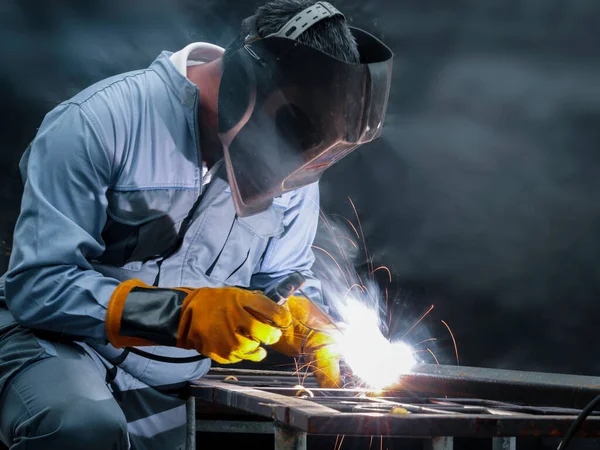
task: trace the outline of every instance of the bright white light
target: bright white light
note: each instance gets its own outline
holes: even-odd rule
[[[344,310],[344,324],[341,337],[338,342],[338,349],[354,374],[374,389],[382,389],[398,382],[401,375],[410,371],[416,362],[412,349],[406,343],[400,342],[391,343],[381,334],[377,312],[356,300],[349,299]]]

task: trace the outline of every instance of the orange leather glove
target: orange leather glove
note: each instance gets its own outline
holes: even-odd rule
[[[304,297],[292,296],[287,300],[286,304],[292,316],[292,326],[283,330],[282,335],[278,342],[270,346],[275,350],[289,356],[304,356],[307,363],[311,364],[312,371],[321,387],[328,388],[335,388],[340,387],[341,381],[339,363],[341,355],[335,350],[336,336],[340,333],[333,324],[332,319],[315,307],[311,301]]]
[[[195,350],[219,363],[225,364],[238,362],[242,360],[261,361],[267,354],[261,344],[271,345],[278,341],[284,328],[290,327],[292,314],[284,307],[278,305],[260,292],[253,292],[234,287],[189,289],[185,288],[168,289],[151,287],[138,280],[128,280],[117,287],[108,304],[106,320],[106,333],[111,344],[118,348],[129,346],[164,345]]]

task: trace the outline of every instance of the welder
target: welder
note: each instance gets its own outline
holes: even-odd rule
[[[208,43],[194,43],[174,53],[164,51],[148,68],[115,76],[92,85],[48,112],[20,164],[24,192],[8,271],[0,281],[0,438],[10,449],[182,449],[185,427],[185,408],[180,388],[209,371],[210,359],[220,363],[263,360],[267,348],[311,361],[319,384],[330,387],[339,385],[339,355],[335,353],[333,325],[315,304],[323,302],[320,285],[311,270],[314,257],[311,248],[320,215],[318,181],[323,172],[361,144],[379,137],[387,105],[392,61],[391,50],[368,33],[351,27],[343,14],[330,4],[311,0],[273,0],[243,22],[239,36],[226,50]],[[305,278],[303,289],[281,306],[264,295],[293,272]],[[188,358],[189,362],[174,364],[167,360]]]

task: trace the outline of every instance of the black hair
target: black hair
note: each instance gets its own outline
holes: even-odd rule
[[[358,63],[360,59],[357,44],[344,17],[339,15],[323,19],[304,31],[296,40],[301,43],[309,46],[340,60],[351,63]],[[314,0],[272,0],[257,8],[255,15],[256,30],[242,29],[239,35],[226,49],[224,57],[226,60],[229,53],[233,53],[244,45],[244,40],[248,34],[258,31],[258,37],[262,38],[281,29],[290,19],[303,10],[318,2]]]

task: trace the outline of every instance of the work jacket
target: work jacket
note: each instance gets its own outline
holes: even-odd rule
[[[122,350],[108,345],[105,330],[105,313],[111,295],[120,282],[134,278],[159,287],[204,287],[231,286],[267,290],[295,270],[308,277],[307,294],[320,302],[320,287],[310,270],[314,259],[311,246],[316,230],[319,211],[318,185],[313,184],[278,197],[267,211],[245,218],[237,217],[222,162],[217,163],[208,173],[203,173],[202,154],[199,138],[198,115],[199,89],[186,78],[186,66],[216,59],[224,50],[209,44],[193,44],[176,53],[163,52],[148,68],[115,76],[95,84],[49,111],[20,164],[24,187],[21,212],[16,227],[9,269],[4,278],[5,304],[19,324],[77,340],[147,384],[156,385],[175,383],[199,377],[209,369],[209,361],[181,364],[160,363],[130,353],[122,362]],[[196,352],[166,347],[144,347],[147,352],[176,357],[192,356]]]

